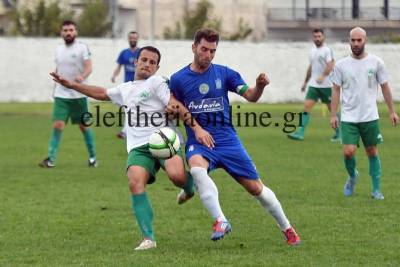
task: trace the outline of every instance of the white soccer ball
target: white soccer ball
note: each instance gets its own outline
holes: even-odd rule
[[[166,159],[170,158],[175,155],[176,155],[180,147],[180,143],[178,134],[172,129],[168,127],[164,127],[159,129],[152,133],[149,139],[149,150],[153,156],[159,159]]]

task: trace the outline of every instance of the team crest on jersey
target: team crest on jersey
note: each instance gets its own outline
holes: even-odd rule
[[[129,63],[132,63],[130,64],[134,63],[135,58],[134,57],[131,57],[128,59]]]
[[[375,71],[373,68],[369,68],[371,69],[368,69],[368,77],[372,77],[374,75]]]
[[[221,79],[216,79],[218,80],[215,80],[216,89],[222,89],[222,83]]]
[[[194,150],[194,146],[192,145],[190,146],[189,147],[188,152],[190,152]]]
[[[144,92],[140,93],[139,98],[139,102],[141,102],[147,99],[148,97],[149,99],[150,93],[147,91],[142,91]]]
[[[208,93],[209,89],[209,88],[208,84],[204,83],[200,84],[199,88],[199,92],[202,94],[204,94],[204,95]]]

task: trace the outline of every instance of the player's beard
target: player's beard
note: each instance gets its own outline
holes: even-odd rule
[[[67,45],[69,45],[73,43],[75,39],[75,36],[70,36],[72,37],[67,36],[63,38],[65,39],[64,40]]]
[[[365,48],[365,44],[362,44],[364,45],[358,47],[358,48],[351,47],[352,53],[356,56],[361,56],[359,55],[363,54]]]
[[[200,60],[200,57],[196,57],[195,60],[196,65],[201,69],[203,69],[203,70],[208,68],[211,63],[211,61],[205,60]]]
[[[314,42],[317,47],[320,47],[321,46],[323,42],[319,40],[317,40],[315,41]]]
[[[130,48],[135,48],[137,46],[137,42],[135,41],[131,41],[130,43],[129,41]]]

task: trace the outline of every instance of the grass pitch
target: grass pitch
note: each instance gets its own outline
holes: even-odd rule
[[[181,207],[177,205],[175,198],[178,191],[160,171],[157,182],[148,188],[155,215],[155,226],[158,248],[150,251],[134,252],[133,248],[139,243],[141,236],[131,211],[127,179],[124,172],[126,158],[125,143],[115,137],[118,128],[95,127],[99,166],[96,170],[87,168],[87,154],[82,137],[77,127],[67,126],[63,135],[55,169],[41,169],[36,165],[46,156],[51,124],[51,104],[0,104],[0,266],[161,266],[363,266],[400,266],[400,221],[399,162],[400,154],[399,129],[390,126],[385,106],[380,105],[382,132],[385,140],[379,149],[383,168],[382,189],[385,201],[375,201],[370,198],[370,181],[367,158],[362,148],[356,154],[360,178],[354,197],[344,198],[342,191],[346,176],[341,154],[341,145],[329,142],[332,131],[329,126],[329,116],[323,117],[319,105],[315,108],[303,143],[289,140],[281,127],[284,112],[301,112],[302,104],[272,105],[241,105],[241,111],[271,112],[273,124],[268,127],[240,127],[238,132],[246,148],[253,159],[264,182],[274,190],[291,222],[302,237],[302,244],[297,247],[288,247],[273,220],[237,183],[224,172],[219,170],[211,173],[219,189],[222,208],[233,225],[233,232],[223,240],[215,243],[209,240],[212,221],[197,197]],[[101,104],[102,110],[117,111],[116,106]]]

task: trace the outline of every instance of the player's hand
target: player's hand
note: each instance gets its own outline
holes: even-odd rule
[[[74,82],[68,80],[64,78],[58,74],[54,72],[51,72],[50,75],[52,76],[54,81],[64,86],[65,87],[69,88],[73,88]]]
[[[316,79],[316,81],[318,84],[322,84],[325,79],[326,78],[322,75],[320,76]]]
[[[394,112],[390,114],[390,118],[393,126],[396,126],[399,122],[399,116],[395,113],[397,112]]]
[[[112,77],[111,78],[112,83],[115,83],[116,82],[116,78],[114,76]]]
[[[84,77],[82,75],[78,75],[75,77],[75,81],[79,83],[82,83],[84,81]]]
[[[270,82],[270,81],[268,77],[265,73],[260,73],[256,80],[256,88],[259,89],[264,89],[264,87],[268,85]]]
[[[213,138],[210,133],[203,129],[202,127],[198,126],[194,129],[195,136],[197,141],[202,144],[206,146],[211,149],[215,147],[215,142]]]
[[[339,126],[339,120],[337,116],[338,115],[333,115],[335,116],[331,116],[330,122],[331,126],[333,129],[337,129]]]
[[[169,114],[178,114],[179,112],[179,107],[178,105],[168,104],[165,109],[165,111]]]
[[[306,89],[306,85],[308,84],[304,83],[301,88],[301,92],[305,92]]]

